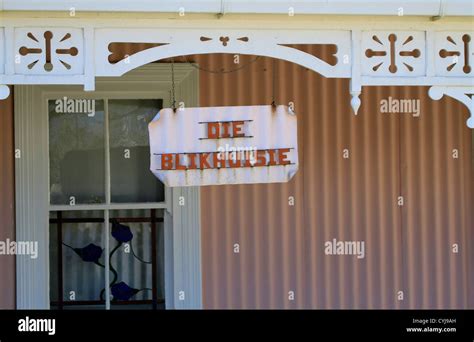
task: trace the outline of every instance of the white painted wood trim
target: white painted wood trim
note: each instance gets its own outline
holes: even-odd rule
[[[38,105],[41,101],[40,87],[31,86],[16,86],[15,91],[15,149],[19,149],[22,157],[15,160],[16,227],[16,241],[34,241],[38,243],[38,258],[34,260],[27,256],[17,256],[16,260],[17,288],[17,309],[48,309],[50,304],[49,295],[49,217],[48,206],[49,202],[48,193],[48,151],[47,144],[48,124],[47,117],[39,115],[45,111],[38,110]]]
[[[168,209],[168,204],[164,202],[161,203],[119,203],[103,204],[99,204],[87,205],[77,204],[73,206],[69,205],[50,205],[49,208],[50,211],[70,211],[93,210],[113,210],[136,209]]]
[[[174,290],[174,309],[202,309],[202,283],[201,260],[200,198],[200,192],[199,187],[182,187],[178,188],[173,188],[173,236]]]
[[[162,0],[158,2],[146,0],[135,0],[131,2],[127,0],[116,0],[112,2],[92,0],[83,0],[79,1],[69,0],[44,0],[39,3],[33,0],[2,0],[3,4],[3,10],[16,11],[68,11],[72,7],[79,11],[131,12],[168,12],[175,13],[181,10],[190,13],[212,13],[219,14],[246,13],[287,14],[290,7],[294,8],[294,12],[298,14],[369,15],[396,15],[399,8],[403,7],[408,15],[442,16],[451,15],[458,15],[462,16],[473,15],[472,3],[468,0],[452,0],[445,2],[442,8],[438,0],[302,0],[295,0],[290,2],[286,0],[261,0],[257,1],[243,0]],[[2,9],[0,1],[0,10]]]
[[[15,149],[20,149],[22,158],[16,159],[15,169],[16,187],[16,232],[17,240],[26,241],[38,241],[39,251],[38,259],[33,260],[25,256],[17,256],[17,308],[22,309],[49,309],[49,210],[79,210],[92,208],[86,205],[66,206],[49,205],[49,165],[47,99],[56,96],[77,95],[77,91],[54,86],[42,87],[29,85],[15,87]],[[166,189],[166,203],[111,204],[93,205],[94,209],[107,210],[130,208],[160,208],[165,210],[165,292],[168,308],[202,308],[200,217],[199,188],[175,190],[185,197],[186,205],[181,207],[173,201],[177,198],[174,190]],[[99,79],[98,88],[106,92],[89,93],[90,97],[137,98],[154,98],[159,94],[164,97],[165,105],[169,104],[169,93],[162,90],[170,88],[169,65],[157,64],[144,67],[133,71],[122,79]],[[176,76],[177,101],[184,101],[186,106],[198,106],[199,86],[198,71],[192,67],[187,65],[177,67]],[[157,81],[154,86],[146,91],[126,91],[131,86],[143,85],[151,81]],[[175,301],[177,288],[186,292],[184,301]],[[39,106],[43,106],[42,110],[38,110]]]
[[[173,230],[173,219],[170,211],[166,210],[164,213],[164,230],[165,260],[164,264],[165,272],[165,301],[166,309],[175,309],[174,298],[174,271]],[[167,194],[167,196],[171,196],[171,189],[167,188],[170,190],[170,195]]]
[[[224,10],[236,11],[240,5],[255,9],[251,18],[236,14],[222,19],[203,14],[182,16],[177,12],[168,17],[162,13],[78,13],[72,21],[65,12],[62,16],[54,12],[38,12],[33,16],[29,13],[0,12],[0,66],[0,99],[10,94],[6,85],[25,84],[57,84],[82,85],[85,90],[94,90],[99,77],[117,77],[156,60],[184,55],[217,53],[261,55],[285,60],[308,68],[326,77],[350,78],[351,106],[358,113],[364,86],[401,86],[474,87],[474,34],[471,17],[445,18],[452,12],[450,8],[472,16],[472,10],[460,10],[471,4],[471,0],[454,0],[441,7],[439,2],[426,0],[405,1],[392,1],[374,6],[369,15],[387,5],[393,13],[389,20],[368,16],[301,16],[295,7],[295,16],[259,14],[260,5],[225,2]],[[135,53],[127,59],[114,64],[108,63],[109,43],[153,43],[162,45]],[[317,57],[293,47],[283,46],[290,44],[335,44],[337,63],[332,65]],[[22,48],[42,48],[45,44],[44,32],[53,32],[54,69],[45,71],[45,52],[21,53]],[[320,9],[327,5],[337,6],[342,11],[355,14],[360,11],[348,11],[353,6],[372,1],[337,1],[309,3],[305,4]],[[425,18],[408,16],[417,13],[415,7],[444,19],[435,21]],[[126,7],[115,7],[119,10],[132,11],[137,2],[127,3]],[[389,34],[397,35],[397,40],[393,47],[388,41]],[[466,51],[462,38],[465,34],[471,37]],[[75,55],[63,52],[72,47],[78,47]],[[365,55],[370,50],[380,53],[372,56]],[[464,71],[466,60],[470,63],[469,71]],[[71,33],[65,41],[61,39],[66,32]],[[391,64],[396,64],[395,71],[387,69]],[[27,36],[31,33],[39,39],[34,40]],[[287,12],[287,2],[274,1],[285,6]],[[177,2],[167,2],[171,6],[177,6]],[[66,65],[59,63],[62,58],[66,60]],[[455,90],[445,92],[449,97]],[[448,55],[441,56],[442,51],[447,51]],[[99,2],[92,2],[93,6],[99,6]],[[459,57],[459,61],[453,61],[454,56]],[[474,128],[470,119],[469,127]],[[228,39],[224,45],[222,38]]]
[[[172,258],[174,275],[172,280],[173,296],[173,308],[178,309],[200,309],[203,307],[202,302],[202,293],[201,230],[200,207],[200,187],[178,187],[170,189],[172,194],[172,211],[173,229],[172,233],[173,249],[173,254]],[[199,105],[199,73],[195,68],[177,87],[177,103],[182,99],[186,99],[185,104],[186,107],[193,107]],[[184,205],[180,205],[180,199],[184,200]],[[165,241],[170,238],[165,235]]]
[[[469,109],[471,114],[466,123],[469,128],[474,128],[474,87],[438,87],[434,86],[429,89],[429,95],[432,99],[437,100],[441,99],[444,95],[449,96],[457,100],[465,105]]]

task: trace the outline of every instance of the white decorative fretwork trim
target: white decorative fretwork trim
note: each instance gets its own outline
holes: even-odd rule
[[[465,94],[472,93],[474,81],[474,32],[468,20],[455,23],[430,25],[423,23],[411,23],[389,24],[397,20],[374,24],[372,28],[349,16],[343,26],[328,19],[324,26],[305,24],[289,28],[276,24],[280,29],[269,29],[276,25],[270,21],[261,23],[262,27],[243,25],[239,28],[231,21],[208,19],[195,24],[189,22],[180,26],[166,26],[166,20],[140,22],[131,18],[120,22],[99,18],[70,20],[50,19],[47,26],[44,19],[12,17],[5,21],[0,28],[0,99],[8,97],[10,92],[5,85],[64,84],[80,84],[88,91],[94,91],[96,77],[117,77],[146,64],[157,60],[186,55],[220,53],[258,55],[281,59],[303,66],[329,78],[350,78],[351,105],[356,115],[361,105],[362,87],[367,86],[430,86],[434,89],[443,89],[443,94],[454,97],[466,105],[471,112],[471,118],[468,123],[472,129],[472,104]],[[114,43],[148,43],[148,48],[110,63]],[[324,45],[331,58],[327,60],[302,48],[302,45]]]

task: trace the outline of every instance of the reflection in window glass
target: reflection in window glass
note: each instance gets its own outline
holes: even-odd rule
[[[104,106],[102,100],[85,100],[64,98],[49,101],[49,146],[50,168],[50,204],[82,204],[105,203],[104,162],[105,158],[104,149]]]
[[[142,100],[128,99],[126,100],[109,100],[109,116],[110,150],[111,201],[116,203],[139,202],[157,202],[164,201],[164,185],[150,172],[150,155],[148,131],[148,124],[162,107],[162,100]]]

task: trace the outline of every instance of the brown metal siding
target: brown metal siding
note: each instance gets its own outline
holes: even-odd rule
[[[426,87],[365,87],[363,93],[360,114],[355,117],[351,112],[348,80],[328,79],[291,63],[277,61],[277,103],[294,102],[299,122],[300,170],[289,184],[203,187],[201,193],[203,284],[204,307],[209,308],[457,308],[474,307],[472,278],[473,268],[472,241],[474,225],[473,210],[474,203],[472,131],[466,127],[467,109],[455,100],[432,101],[428,96]],[[243,71],[220,75],[200,73],[200,105],[207,106],[267,104],[271,102],[272,59],[262,58]],[[365,240],[367,256],[362,260],[349,256],[325,256],[323,243],[334,238],[341,240]],[[380,114],[380,101],[390,96],[397,99],[421,99],[421,118],[414,118],[406,114]],[[216,70],[234,68],[232,56],[210,55],[193,58],[204,68]],[[452,254],[452,243],[460,243],[460,254]],[[397,290],[404,290],[405,301],[397,301]],[[233,254],[233,243],[240,243],[240,254]],[[396,204],[400,193],[406,204],[401,208]],[[345,147],[351,152],[348,160],[341,158]],[[288,206],[288,196],[295,196],[295,207]],[[459,160],[451,157],[453,148],[459,149]],[[288,291],[295,291],[295,301],[288,301]]]
[[[4,241],[8,239],[14,240],[15,236],[14,221],[14,161],[13,116],[13,96],[6,100],[0,101],[0,241]],[[0,255],[0,309],[11,309],[15,308],[15,258],[12,256]]]

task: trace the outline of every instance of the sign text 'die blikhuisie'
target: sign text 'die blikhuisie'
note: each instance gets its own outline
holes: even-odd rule
[[[298,165],[296,123],[296,116],[285,106],[279,106],[275,109],[270,106],[250,106],[246,107],[226,107],[192,108],[179,110],[175,113],[168,109],[162,110],[149,125],[151,153],[151,171],[167,185],[172,186],[282,182],[288,181],[296,173]]]
[[[219,151],[211,152],[181,153],[165,153],[161,155],[161,170],[178,170],[219,168],[256,167],[282,165],[286,165],[290,164],[288,154],[292,148],[287,148],[260,150],[248,148],[247,149],[235,147],[235,151],[228,149],[227,153],[221,149]],[[243,131],[244,121],[233,121],[217,122],[204,122],[206,128],[207,136],[203,139],[249,138]]]

